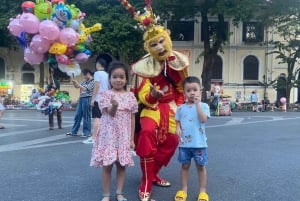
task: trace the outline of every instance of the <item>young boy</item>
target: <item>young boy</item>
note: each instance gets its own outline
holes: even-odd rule
[[[189,169],[191,164],[191,159],[194,158],[197,170],[200,187],[199,190],[198,201],[209,201],[209,197],[206,191],[206,186],[207,178],[205,165],[207,164],[207,158],[206,149],[207,145],[206,140],[207,140],[205,130],[205,123],[210,116],[210,112],[209,107],[206,103],[201,103],[201,86],[200,81],[197,77],[189,76],[183,81],[183,85],[184,93],[186,98],[186,102],[180,106],[177,110],[175,116],[176,124],[176,133],[180,139],[179,152],[178,161],[182,164],[181,173],[181,190],[178,191],[175,196],[175,201],[186,201],[187,197],[187,186],[189,173]]]

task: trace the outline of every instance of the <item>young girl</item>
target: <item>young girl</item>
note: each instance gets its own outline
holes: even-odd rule
[[[109,80],[112,88],[111,90],[101,91],[99,97],[99,105],[102,115],[100,122],[101,127],[99,130],[93,147],[91,161],[90,165],[94,167],[102,167],[102,179],[103,197],[102,201],[110,201],[110,195],[111,173],[114,163],[117,167],[116,180],[117,185],[115,197],[117,201],[127,201],[123,194],[123,186],[125,179],[125,166],[133,166],[133,161],[131,153],[131,149],[134,149],[134,133],[135,117],[134,113],[138,112],[138,106],[137,101],[133,93],[126,91],[126,86],[128,79],[128,72],[126,67],[122,62],[115,61],[110,64],[109,72]]]

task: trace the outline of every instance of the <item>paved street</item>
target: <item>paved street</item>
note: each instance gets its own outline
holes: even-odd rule
[[[259,113],[249,112],[237,112],[229,117],[212,117],[207,124],[208,148],[209,163],[207,167],[208,173],[208,191],[211,201],[273,201],[277,200],[294,201],[300,201],[300,112],[263,112]],[[63,111],[63,129],[48,130],[48,117],[36,111],[8,110],[1,121],[6,128],[0,130],[0,201],[101,201],[100,169],[89,167],[90,154],[92,145],[81,144],[82,139],[78,137],[69,137],[64,134],[72,127],[74,111]],[[168,167],[161,172],[161,176],[170,180],[172,186],[168,188],[153,187],[153,198],[157,201],[172,201],[175,193],[180,186],[179,172],[180,168],[176,154]],[[127,177],[124,191],[129,201],[137,201],[137,191],[140,180],[140,172],[138,166],[138,158],[135,157],[136,166],[127,169]],[[188,201],[196,201],[198,185],[194,166],[192,166],[189,184],[189,194]],[[115,182],[112,186],[112,194],[115,190]]]

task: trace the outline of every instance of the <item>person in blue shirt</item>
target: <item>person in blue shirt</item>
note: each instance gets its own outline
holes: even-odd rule
[[[174,201],[185,201],[187,197],[187,186],[190,166],[192,157],[194,160],[196,165],[198,176],[200,187],[199,185],[199,190],[198,201],[209,201],[208,193],[207,195],[206,190],[207,176],[206,172],[207,156],[206,150],[207,146],[207,139],[205,129],[205,124],[207,120],[210,116],[210,110],[208,104],[201,102],[201,94],[202,90],[199,78],[192,76],[188,76],[183,82],[184,94],[186,98],[186,102],[180,106],[177,110],[175,115],[176,125],[176,133],[180,139],[178,160],[182,164],[181,171],[181,189],[176,193]]]

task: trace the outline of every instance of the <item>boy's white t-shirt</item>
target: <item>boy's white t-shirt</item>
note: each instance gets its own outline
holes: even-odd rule
[[[99,82],[100,84],[100,86],[96,95],[95,99],[98,103],[99,99],[99,95],[100,91],[108,90],[110,85],[109,86],[109,82],[108,73],[104,71],[96,71],[94,74],[94,80],[95,82]]]

